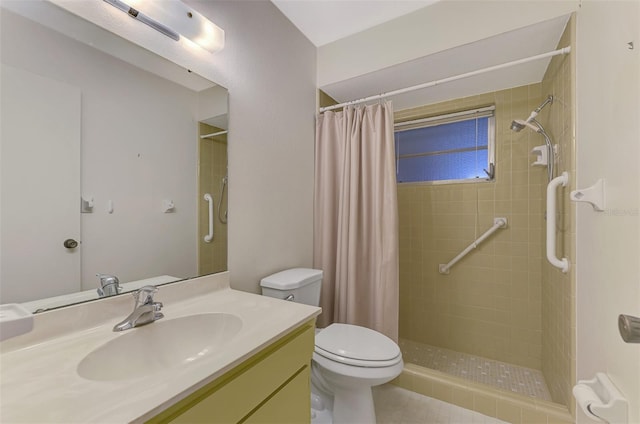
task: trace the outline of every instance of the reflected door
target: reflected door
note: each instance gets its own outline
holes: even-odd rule
[[[13,303],[77,292],[80,288],[80,184],[81,94],[79,88],[2,64],[1,73],[1,116],[0,185],[1,189],[0,238],[0,303]],[[75,248],[73,241],[79,243]]]

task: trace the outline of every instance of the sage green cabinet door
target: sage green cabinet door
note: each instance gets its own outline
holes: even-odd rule
[[[276,342],[216,380],[149,420],[146,424],[221,424],[250,422],[297,423],[310,423],[310,365],[314,344],[314,328],[313,321],[309,321],[296,330]]]
[[[264,403],[261,407],[248,417],[244,422],[248,424],[293,424],[310,423],[310,376],[309,367],[305,367],[302,371]]]

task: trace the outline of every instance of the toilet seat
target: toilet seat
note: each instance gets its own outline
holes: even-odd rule
[[[316,347],[314,350],[315,353],[329,360],[341,363],[348,365],[359,367],[374,368],[379,368],[392,366],[398,363],[401,359],[400,355],[390,360],[383,361],[379,361],[361,360],[339,356],[325,351],[320,348]]]
[[[357,367],[378,368],[393,366],[401,361],[401,353],[397,344],[379,332],[360,326],[345,324],[333,324],[316,334],[315,353],[327,359],[340,363]]]

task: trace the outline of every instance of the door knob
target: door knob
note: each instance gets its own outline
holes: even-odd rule
[[[78,242],[76,240],[72,239],[68,239],[63,242],[64,247],[68,249],[73,249],[77,247],[78,246]]]

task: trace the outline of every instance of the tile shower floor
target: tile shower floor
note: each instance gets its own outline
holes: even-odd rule
[[[479,383],[490,385],[500,389],[544,400],[551,401],[551,396],[541,371],[494,360],[484,358],[441,348],[404,339],[400,339],[400,346],[405,363],[411,363],[428,368],[444,372],[448,374],[463,378]]]
[[[461,407],[415,393],[390,384],[373,387],[373,394],[377,424],[506,424],[505,422]]]

